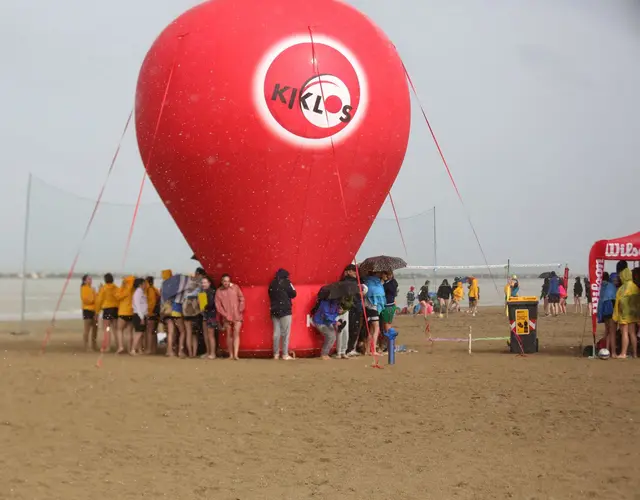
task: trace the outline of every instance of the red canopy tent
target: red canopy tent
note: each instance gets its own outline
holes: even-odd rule
[[[591,248],[589,256],[589,267],[590,283],[592,302],[592,324],[595,346],[595,338],[597,326],[597,312],[604,269],[605,261],[616,261],[620,260],[633,261],[640,261],[640,231],[630,235],[615,239],[597,241]]]

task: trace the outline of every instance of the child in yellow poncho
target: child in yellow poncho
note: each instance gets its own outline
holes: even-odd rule
[[[640,288],[632,281],[632,273],[630,269],[626,268],[621,271],[619,275],[622,283],[616,294],[616,299],[613,316],[613,320],[619,324],[622,337],[622,345],[620,354],[618,357],[623,359],[627,357],[627,351],[630,343],[633,358],[637,358],[637,349],[636,326],[640,319]]]
[[[464,298],[464,288],[462,282],[458,281],[454,287],[453,292],[453,301],[451,307],[451,311],[455,310],[459,312],[460,310],[460,304]]]

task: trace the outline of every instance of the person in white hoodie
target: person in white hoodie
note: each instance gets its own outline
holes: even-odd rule
[[[133,338],[130,342],[131,347],[130,354],[133,356],[137,354],[138,349],[142,336],[145,332],[146,328],[145,320],[148,313],[148,304],[146,290],[148,283],[142,278],[137,278],[134,280],[133,289],[134,290],[133,297],[133,326],[134,333],[132,334]]]

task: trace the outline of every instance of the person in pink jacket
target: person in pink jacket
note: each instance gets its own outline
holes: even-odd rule
[[[229,353],[230,359],[238,360],[239,347],[240,341],[240,334],[245,306],[245,299],[239,286],[231,283],[230,275],[226,274],[222,276],[221,285],[215,295],[216,310],[222,319],[222,326],[227,338],[227,346]]]

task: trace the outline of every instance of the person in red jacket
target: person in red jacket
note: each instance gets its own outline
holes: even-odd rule
[[[245,306],[245,300],[240,287],[232,283],[230,275],[226,274],[222,276],[221,285],[215,295],[216,310],[222,319],[222,328],[226,333],[227,343],[230,359],[239,360],[239,355],[240,333],[242,325]]]

